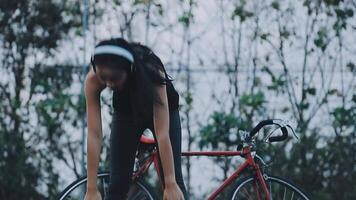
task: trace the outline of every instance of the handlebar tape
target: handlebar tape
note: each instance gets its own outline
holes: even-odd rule
[[[270,125],[274,124],[273,121],[274,120],[269,119],[268,120],[264,120],[260,122],[259,123],[258,125],[253,128],[250,132],[250,137],[253,137],[262,127],[266,125]]]
[[[269,138],[269,142],[274,142],[281,141],[285,140],[288,136],[288,132],[286,127],[282,127],[281,129],[282,131],[282,135],[280,136],[274,136]]]

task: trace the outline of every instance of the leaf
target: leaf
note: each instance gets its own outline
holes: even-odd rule
[[[290,32],[284,29],[285,30],[281,31],[280,36],[284,38],[288,39],[289,35],[290,37]]]
[[[316,93],[316,89],[314,88],[307,88],[305,92],[311,95],[315,95]]]
[[[82,28],[77,28],[75,31],[75,35],[78,36],[83,36]]]
[[[330,95],[334,95],[339,93],[340,92],[336,89],[332,89],[328,91],[329,96]]]
[[[114,4],[120,6],[121,4],[121,0],[113,0]]]
[[[319,37],[320,38],[318,38],[314,40],[314,44],[318,47],[323,51],[326,49],[326,45],[323,39]]]
[[[260,35],[260,37],[262,40],[266,40],[268,36],[272,35],[269,33],[264,33]]]
[[[147,2],[144,0],[135,0],[133,3],[133,5],[143,4]]]
[[[282,108],[281,112],[284,113],[286,113],[290,110],[289,107],[285,107],[283,108]]]
[[[280,5],[278,1],[273,1],[271,4],[271,5],[274,9],[279,10],[280,9]]]
[[[356,95],[353,95],[352,98],[352,100],[355,104],[356,102]]]
[[[308,109],[310,105],[308,102],[301,102],[299,105],[300,108],[304,110]]]
[[[234,19],[236,15],[237,16],[240,18],[241,22],[245,21],[246,19],[251,17],[254,16],[254,13],[250,11],[244,10],[244,3],[243,5],[237,6],[233,12],[232,16],[230,17],[233,19]]]
[[[352,9],[346,9],[345,13],[346,13],[347,16],[351,18],[352,16],[353,18],[354,12]]]
[[[326,27],[322,27],[318,30],[317,34],[317,38],[314,39],[314,44],[318,47],[324,51],[326,49],[327,45],[327,31]]]
[[[355,64],[351,62],[349,62],[349,64],[348,62],[346,66],[351,72],[355,72],[355,68],[356,70],[355,65]]]
[[[163,16],[163,12],[164,12],[162,5],[160,3],[156,3],[158,4],[154,4],[157,6],[159,15],[162,16]]]
[[[188,27],[190,23],[191,18],[193,17],[192,13],[185,12],[183,15],[178,18],[178,22],[182,23],[184,26]]]
[[[254,86],[258,86],[261,85],[261,78],[257,77],[256,76],[253,82]]]
[[[240,106],[246,106],[256,108],[260,107],[265,101],[265,97],[263,93],[261,92],[259,92],[255,94],[245,94],[240,97],[240,102],[239,100]]]
[[[306,0],[303,2],[303,6],[308,6],[306,7],[310,6],[311,1],[310,0]]]

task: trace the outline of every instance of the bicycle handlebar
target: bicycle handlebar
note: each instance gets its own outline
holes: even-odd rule
[[[263,120],[258,123],[250,132],[250,137],[253,137],[262,127],[266,125],[270,125],[274,124],[273,121],[274,120],[269,119],[267,120]]]
[[[250,132],[250,137],[252,137],[262,128],[267,125],[272,125],[274,124],[279,126],[280,128],[281,126],[282,135],[280,136],[275,136],[268,138],[269,142],[274,142],[281,141],[285,140],[288,136],[288,131],[286,127],[279,124],[275,122],[271,119],[266,119],[268,120],[263,120],[258,123]]]
[[[282,131],[282,135],[280,136],[275,136],[268,138],[269,142],[273,142],[282,141],[286,139],[287,139],[288,136],[288,132],[286,127],[282,127],[281,129]]]

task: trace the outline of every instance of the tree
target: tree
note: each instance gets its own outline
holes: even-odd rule
[[[61,66],[55,65],[49,66],[44,63],[49,62],[48,57],[56,57],[55,49],[73,27],[81,26],[80,19],[79,4],[72,1],[29,1],[25,0],[13,1],[3,0],[0,4],[0,34],[2,67],[1,65],[2,80],[0,84],[1,92],[0,121],[1,125],[0,130],[0,199],[46,199],[53,196],[57,193],[58,181],[58,173],[54,171],[53,161],[57,158],[64,158],[62,146],[58,145],[63,138],[63,121],[69,118],[73,113],[66,112],[84,105],[76,104],[72,96],[63,93],[72,83],[73,68],[69,67],[62,71],[57,70]]]

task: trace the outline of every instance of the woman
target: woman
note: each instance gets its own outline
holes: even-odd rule
[[[102,41],[96,47],[91,60],[92,66],[85,80],[85,92],[88,126],[87,151],[87,172],[88,176],[86,200],[102,199],[96,187],[96,176],[98,167],[102,136],[101,114],[100,107],[100,92],[107,87],[111,88],[113,92],[113,107],[114,111],[110,139],[110,176],[109,193],[106,199],[115,200],[125,199],[129,189],[136,150],[138,146],[140,137],[144,129],[149,128],[154,134],[158,151],[162,181],[164,187],[163,200],[175,200],[188,199],[181,171],[181,130],[179,113],[178,109],[179,97],[169,78],[161,61],[149,48],[138,43],[129,43],[121,37]]]

